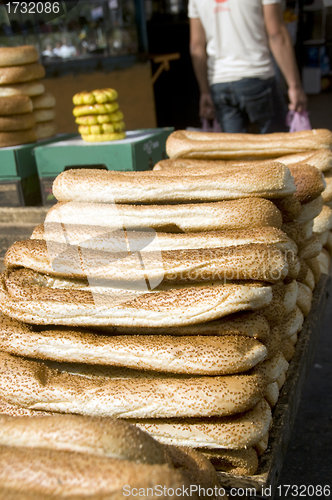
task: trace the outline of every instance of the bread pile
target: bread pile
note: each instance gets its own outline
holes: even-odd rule
[[[119,106],[116,100],[119,96],[115,89],[108,88],[88,92],[84,91],[74,95],[73,100],[75,107],[73,111],[76,123],[79,125],[78,130],[83,140],[90,142],[97,142],[119,140],[125,138],[125,125],[123,121],[123,113],[119,110]]]
[[[154,492],[144,496],[150,498],[185,498],[183,490],[192,488],[193,498],[205,497],[227,499],[219,485],[216,473],[211,464],[198,453],[193,450],[181,449],[161,445],[147,434],[126,422],[109,418],[85,417],[76,415],[48,416],[35,412],[32,418],[16,417],[0,414],[0,497],[7,500],[16,499],[58,499],[62,498],[103,500],[118,498],[129,495],[133,499],[137,491]],[[209,490],[212,494],[201,493]],[[201,494],[196,493],[200,487]]]
[[[29,240],[15,243],[7,252],[5,259],[7,270],[0,277],[0,309],[3,313],[0,333],[0,397],[3,401],[3,412],[43,411],[125,419],[146,431],[162,443],[200,449],[218,469],[239,474],[254,474],[258,466],[258,457],[267,447],[272,407],[276,404],[299,333],[311,306],[312,292],[320,274],[317,257],[321,251],[321,241],[313,232],[313,220],[320,214],[325,181],[317,168],[304,164],[289,165],[273,160],[221,164],[216,160],[202,165],[199,158],[183,158],[180,166],[171,159],[161,163],[151,172],[115,172],[99,170],[69,170],[59,175],[52,186],[58,203],[48,211],[43,225],[37,227]],[[302,141],[302,134],[291,135],[295,150]],[[330,156],[331,136],[324,132],[329,141],[323,148]],[[172,154],[171,147],[175,132],[167,142],[168,153]]]
[[[39,139],[50,137],[56,133],[56,129],[54,121],[54,98],[50,94],[44,93],[45,89],[41,81],[45,74],[45,68],[38,62],[39,56],[35,46],[25,46],[0,48],[0,147],[12,146],[34,142]]]

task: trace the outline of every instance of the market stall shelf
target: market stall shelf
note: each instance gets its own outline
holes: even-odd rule
[[[331,277],[323,274],[314,291],[311,311],[307,317],[296,345],[296,352],[290,363],[285,384],[282,389],[273,413],[273,424],[269,436],[269,444],[267,449],[261,457],[259,468],[256,475],[250,476],[242,476],[221,472],[217,472],[221,483],[226,489],[239,488],[256,491],[256,499],[266,498],[273,499],[276,494],[279,477],[299,405],[307,374],[312,362],[323,321],[328,299],[331,293]],[[260,494],[266,491],[270,492],[267,498]]]

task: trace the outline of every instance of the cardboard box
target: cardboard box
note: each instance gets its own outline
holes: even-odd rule
[[[167,157],[165,147],[167,138],[174,129],[170,128],[161,128],[132,131],[128,131],[126,138],[120,141],[116,141],[92,143],[85,142],[78,136],[51,144],[39,146],[35,148],[35,155],[39,177],[43,179],[55,177],[61,172],[70,168],[103,168],[109,170],[134,171],[139,171],[152,169],[157,162]]]
[[[70,137],[74,134],[64,134],[29,144],[0,148],[0,206],[16,207],[19,206],[31,206],[41,204],[41,195],[34,150],[37,145],[44,145],[65,138]]]

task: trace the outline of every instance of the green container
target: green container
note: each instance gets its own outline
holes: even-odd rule
[[[41,204],[41,195],[35,155],[35,151],[36,145],[43,145],[71,136],[67,134],[63,134],[55,137],[24,145],[0,148],[0,206],[16,207],[19,206],[29,206]]]
[[[119,141],[91,143],[85,142],[78,136],[51,144],[45,145],[41,145],[35,148],[35,154],[39,178],[46,178],[50,179],[55,177],[63,171],[72,168],[103,168],[108,170],[129,171],[140,171],[152,169],[157,162],[167,157],[165,147],[167,138],[174,129],[170,127],[168,128],[161,128],[132,131],[128,131],[125,139]]]

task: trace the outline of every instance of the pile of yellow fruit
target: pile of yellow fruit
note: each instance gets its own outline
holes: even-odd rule
[[[73,102],[75,106],[73,112],[76,122],[79,126],[78,129],[81,136],[84,141],[93,142],[119,140],[126,137],[125,131],[125,125],[123,121],[123,113],[119,110],[119,106],[116,101],[118,94],[115,89],[107,88],[88,92],[84,91],[74,95]]]

